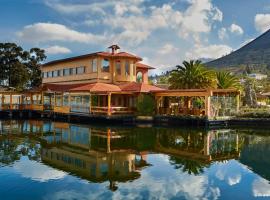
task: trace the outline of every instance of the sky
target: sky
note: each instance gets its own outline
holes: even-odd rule
[[[137,55],[143,58],[143,62],[157,68],[151,73],[160,73],[173,68],[184,60],[197,59],[213,59],[225,55],[249,42],[270,28],[270,0],[173,0],[167,1],[157,0],[34,0],[0,0],[0,42],[14,42],[26,49],[37,47],[45,49],[48,61],[100,51],[107,51],[107,47],[113,44],[117,44],[121,47],[121,51],[126,51]]]

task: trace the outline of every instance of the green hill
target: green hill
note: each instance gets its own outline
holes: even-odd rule
[[[239,49],[227,55],[212,61],[206,63],[207,66],[215,68],[223,68],[232,70],[237,71],[241,71],[247,66],[253,67],[255,71],[262,71],[264,72],[270,69],[270,30],[268,30],[254,40],[245,45]]]

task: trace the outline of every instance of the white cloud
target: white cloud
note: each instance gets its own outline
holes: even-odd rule
[[[256,197],[270,197],[270,185],[268,181],[262,178],[259,178],[257,179],[253,182],[252,187],[253,195]]]
[[[65,47],[54,45],[56,46],[52,46],[45,48],[45,52],[48,54],[64,54],[71,53],[71,50]]]
[[[178,50],[178,48],[174,47],[174,45],[168,43],[164,45],[158,52],[160,54],[165,54],[163,55],[168,54],[170,53]]]
[[[20,160],[20,161],[15,163],[14,165],[14,169],[22,175],[20,176],[26,177],[24,178],[29,178],[36,181],[45,182],[51,180],[61,179],[65,177],[66,175],[66,173],[62,171],[58,170],[52,168],[35,161],[24,160]]]
[[[213,59],[218,58],[227,54],[231,52],[232,50],[232,48],[226,45],[209,45],[207,46],[196,46],[190,51],[186,53],[186,58],[191,59],[195,59],[206,58]]]
[[[258,14],[255,16],[254,23],[255,21],[255,26],[256,30],[260,32],[264,32],[268,30],[270,27],[270,14]]]
[[[238,35],[242,35],[244,32],[242,28],[238,25],[233,23],[230,27],[229,29],[231,33],[233,33]]]
[[[56,41],[76,42],[87,43],[97,43],[105,40],[106,37],[102,35],[95,35],[91,33],[85,33],[76,31],[69,28],[65,26],[60,24],[50,23],[36,23],[34,24],[25,26],[21,31],[17,32],[18,37],[25,41],[33,42],[37,42],[37,43],[41,42]]]
[[[222,27],[224,28],[222,28],[218,31],[218,35],[219,39],[223,40],[228,37],[227,31],[226,28]]]

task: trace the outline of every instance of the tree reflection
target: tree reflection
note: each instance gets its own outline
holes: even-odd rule
[[[205,168],[211,166],[208,164],[206,164],[202,162],[200,162],[196,160],[191,160],[189,159],[172,156],[170,158],[170,162],[173,166],[174,164],[175,169],[180,169],[184,172],[188,173],[189,174],[198,175],[203,173]]]

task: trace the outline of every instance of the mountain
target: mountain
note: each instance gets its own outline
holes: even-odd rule
[[[206,63],[207,66],[215,68],[222,68],[239,69],[239,66],[242,65],[242,68],[248,65],[254,68],[265,68],[270,66],[270,30],[269,30],[264,33],[252,41],[245,45],[239,49],[227,55],[212,61]]]

